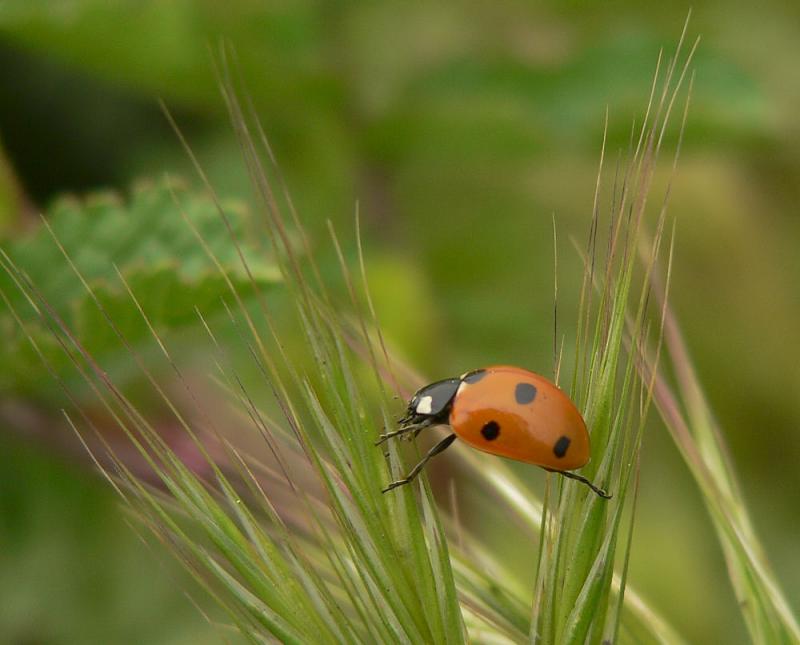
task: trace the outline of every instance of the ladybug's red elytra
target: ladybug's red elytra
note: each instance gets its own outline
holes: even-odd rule
[[[427,461],[447,448],[458,438],[480,450],[538,466],[584,483],[601,497],[608,499],[612,496],[582,476],[568,471],[584,466],[590,459],[590,442],[585,422],[575,405],[557,386],[542,376],[522,368],[511,366],[493,366],[469,372],[460,377],[441,380],[424,387],[415,393],[409,403],[406,415],[400,420],[398,429],[382,435],[377,445],[395,436],[417,436],[422,429],[434,425],[449,425],[454,431],[431,449],[420,463],[406,477],[387,486],[385,492],[411,482],[421,471]]]

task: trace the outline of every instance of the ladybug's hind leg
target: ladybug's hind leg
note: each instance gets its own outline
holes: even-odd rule
[[[581,475],[567,471],[556,470],[554,469],[544,468],[549,471],[560,474],[565,477],[578,481],[586,485],[601,498],[606,499],[611,499],[613,495],[601,488],[597,486]]]

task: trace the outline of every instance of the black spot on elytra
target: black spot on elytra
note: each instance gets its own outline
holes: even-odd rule
[[[487,372],[485,369],[481,369],[470,372],[463,377],[462,381],[468,384],[473,384],[479,381],[486,376]]]
[[[535,398],[537,394],[537,389],[533,384],[522,382],[516,385],[515,392],[515,399],[518,404],[523,405],[531,403]]]
[[[485,424],[481,430],[482,436],[488,441],[493,441],[499,436],[500,432],[500,427],[498,423],[494,421],[490,421]]]
[[[566,436],[561,436],[554,445],[553,450],[554,453],[557,458],[563,458],[565,455],[571,442],[571,440]]]

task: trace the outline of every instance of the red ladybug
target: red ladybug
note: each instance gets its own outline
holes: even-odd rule
[[[508,366],[493,366],[469,372],[458,378],[445,379],[423,387],[412,398],[397,430],[380,436],[379,444],[392,437],[413,434],[414,438],[423,429],[432,425],[450,425],[453,432],[431,449],[422,461],[403,479],[391,483],[383,493],[411,482],[420,472],[428,460],[450,446],[457,437],[480,450],[538,466],[584,483],[600,496],[607,499],[612,496],[585,478],[569,471],[584,466],[590,459],[590,442],[585,422],[574,404],[557,386],[542,376],[518,367]]]

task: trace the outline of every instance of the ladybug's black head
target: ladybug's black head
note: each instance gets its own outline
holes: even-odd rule
[[[461,378],[450,378],[433,383],[422,388],[413,396],[409,404],[407,418],[409,422],[414,423],[427,419],[443,423],[447,421],[452,401],[461,383]]]

